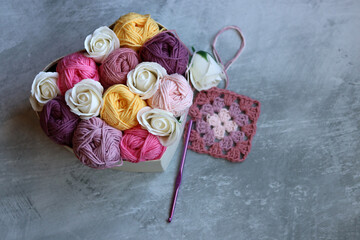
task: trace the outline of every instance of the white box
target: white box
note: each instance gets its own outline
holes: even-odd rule
[[[161,159],[145,161],[143,162],[135,163],[123,161],[123,166],[111,168],[117,170],[133,172],[161,172],[165,170],[168,166],[174,155],[177,149],[182,138],[182,135],[187,117],[187,112],[182,116],[180,117],[181,125],[182,125],[181,132],[179,139],[177,139],[175,143],[168,147],[167,148]],[[50,71],[54,72],[56,71],[55,67],[58,62],[63,58],[61,57],[52,62],[46,66],[43,70],[45,72]],[[72,152],[73,152],[72,148],[65,146],[65,148]]]

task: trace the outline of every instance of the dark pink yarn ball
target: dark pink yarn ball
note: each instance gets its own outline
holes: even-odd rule
[[[62,96],[59,96],[46,103],[43,109],[40,113],[40,123],[41,127],[47,136],[57,143],[63,145],[72,146],[72,142],[73,134],[80,120],[78,116],[71,112],[64,99]]]
[[[95,168],[101,169],[114,167],[120,165],[119,162],[121,160],[120,151],[120,143],[122,135],[122,132],[108,125],[101,119],[97,117],[94,117],[88,120],[81,120],[76,129],[74,133],[73,140],[73,150],[75,154],[81,162],[90,167]]]
[[[67,90],[70,89],[77,83],[84,79],[92,79],[99,82],[99,76],[97,66],[94,60],[91,58],[85,56],[81,53],[77,52],[66,56],[59,61],[57,65],[56,70],[59,75],[57,83],[58,86],[62,95],[64,95]]]
[[[99,69],[100,73],[100,81],[102,85],[106,88],[116,84],[126,84],[127,74],[139,64],[140,60],[139,56],[134,50],[127,48],[120,48],[113,51],[103,62]]]
[[[173,33],[169,32],[163,32],[156,35],[144,44],[140,50],[139,54],[142,60],[149,62],[154,62],[158,63],[165,68],[168,74],[172,74],[177,73],[183,75],[186,70],[189,58],[189,53],[186,47]]]
[[[120,144],[121,154],[122,158],[127,160],[127,161],[136,163],[139,162],[151,160],[156,160],[160,159],[166,150],[166,147],[161,144],[158,138],[150,133],[146,130],[139,127],[134,128],[130,129],[124,131],[124,135],[122,139]]]

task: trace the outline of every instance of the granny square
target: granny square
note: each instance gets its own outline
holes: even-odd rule
[[[189,114],[194,122],[190,137],[188,148],[199,153],[205,153],[217,158],[223,158],[233,162],[241,162],[245,160],[251,149],[252,140],[256,132],[256,124],[260,114],[260,102],[243,95],[225,89],[213,88],[199,92],[196,97],[193,104],[189,110]]]

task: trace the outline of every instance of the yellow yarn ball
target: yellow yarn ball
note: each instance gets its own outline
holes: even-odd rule
[[[113,30],[119,39],[121,47],[127,47],[137,51],[146,41],[154,36],[160,32],[159,26],[156,21],[151,18],[149,14],[143,15],[136,13],[132,12],[122,16],[116,22]]]
[[[143,107],[147,106],[146,102],[137,95],[131,92],[128,87],[122,84],[112,85],[104,94],[103,97],[104,104],[100,112],[100,117],[109,125],[122,131],[133,127],[138,125],[137,116],[138,111]]]

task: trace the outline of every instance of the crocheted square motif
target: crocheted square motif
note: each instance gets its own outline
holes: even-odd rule
[[[192,118],[194,123],[191,132],[188,148],[196,152],[208,154],[217,158],[223,158],[233,162],[241,162],[245,160],[251,149],[252,140],[256,131],[256,124],[260,114],[260,102],[228,90],[213,87],[213,88],[199,92],[196,97],[193,104],[189,110],[189,114]]]

